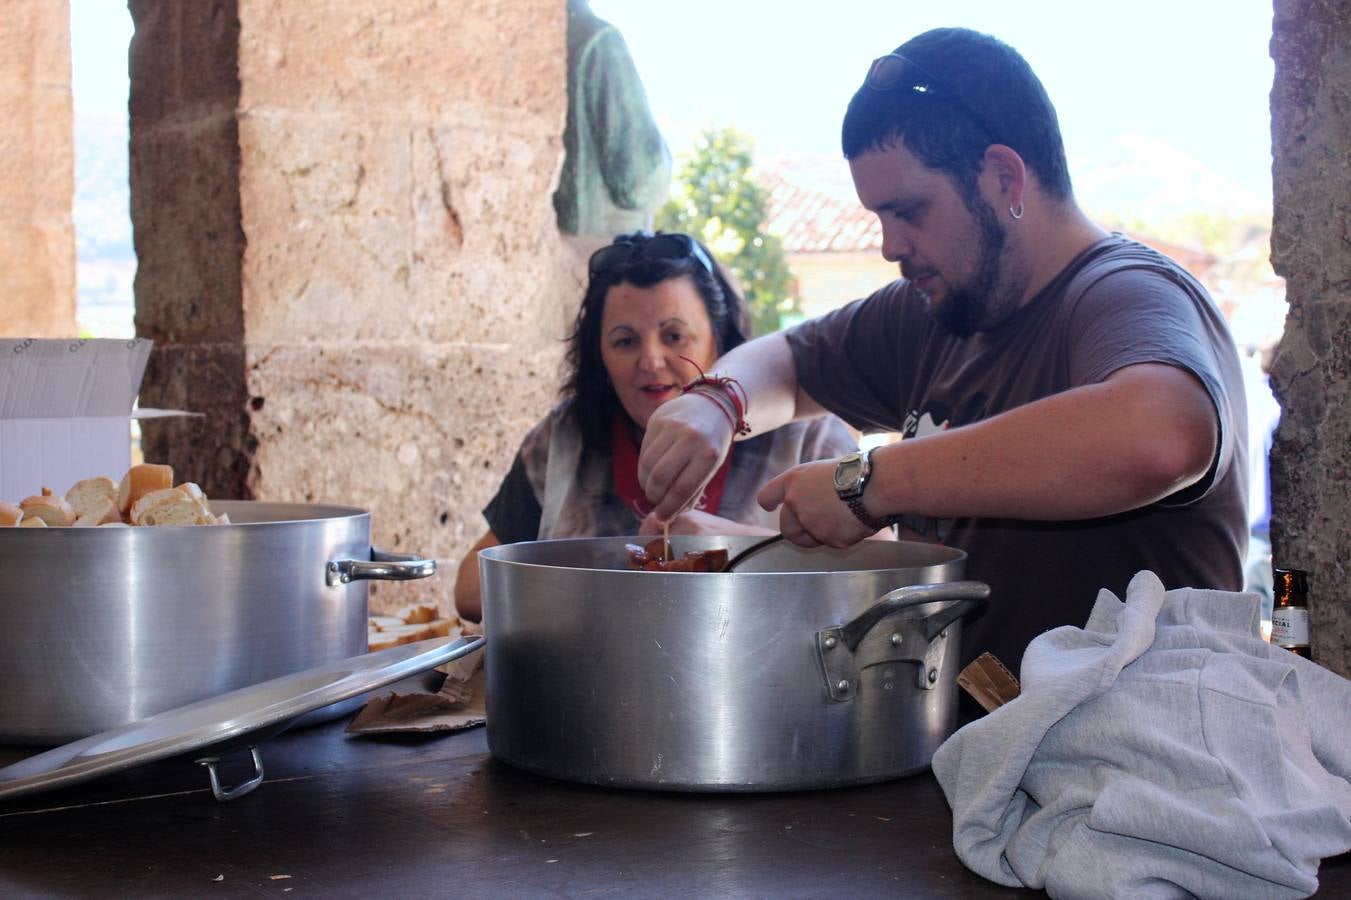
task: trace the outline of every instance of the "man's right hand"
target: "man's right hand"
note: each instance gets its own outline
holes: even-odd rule
[[[732,425],[718,403],[697,394],[685,394],[661,405],[652,415],[647,424],[638,463],[638,483],[654,507],[653,514],[659,521],[669,521],[695,500],[716,471],[729,449],[734,436]]]

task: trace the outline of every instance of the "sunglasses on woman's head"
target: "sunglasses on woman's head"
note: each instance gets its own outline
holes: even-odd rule
[[[671,260],[694,259],[710,274],[715,274],[712,262],[700,246],[688,235],[681,233],[662,233],[639,240],[620,240],[593,253],[589,261],[589,273],[590,277],[625,266],[638,260]]]
[[[994,129],[990,127],[986,120],[965,103],[955,91],[948,89],[916,62],[898,53],[892,52],[876,59],[871,64],[865,83],[870,89],[880,92],[907,91],[948,101],[969,117],[984,133],[991,143],[998,143]]]

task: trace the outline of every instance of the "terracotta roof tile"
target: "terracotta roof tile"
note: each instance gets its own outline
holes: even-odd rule
[[[862,207],[855,199],[845,199],[792,183],[776,170],[756,172],[755,179],[760,186],[769,192],[766,231],[780,238],[787,254],[827,252],[879,252],[881,245],[881,226],[876,216]],[[1217,256],[1202,249],[1175,244],[1134,232],[1130,237],[1169,256],[1202,280],[1216,266]]]
[[[791,184],[774,173],[758,173],[757,180],[769,193],[768,212],[765,230],[781,239],[786,253],[877,251],[881,244],[881,229],[876,217],[856,203],[844,201],[818,191]]]

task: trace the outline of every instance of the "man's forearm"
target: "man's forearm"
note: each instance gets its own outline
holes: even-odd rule
[[[864,502],[875,515],[906,513],[935,517],[970,516],[1054,520],[1083,519],[1115,514],[1160,500],[1203,477],[1213,456],[1218,436],[1214,407],[1204,390],[1191,374],[1165,366],[1137,366],[1103,383],[1068,391],[971,425],[881,448],[873,454],[875,476]]]

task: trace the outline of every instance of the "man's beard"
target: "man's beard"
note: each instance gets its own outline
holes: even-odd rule
[[[951,285],[951,294],[940,304],[930,306],[931,313],[940,324],[958,337],[969,337],[977,331],[994,327],[1005,320],[1015,306],[995,292],[1000,288],[1001,262],[1006,243],[1006,232],[993,208],[977,195],[968,202],[967,206],[975,217],[979,230],[979,253],[975,273],[971,280],[963,285]]]

